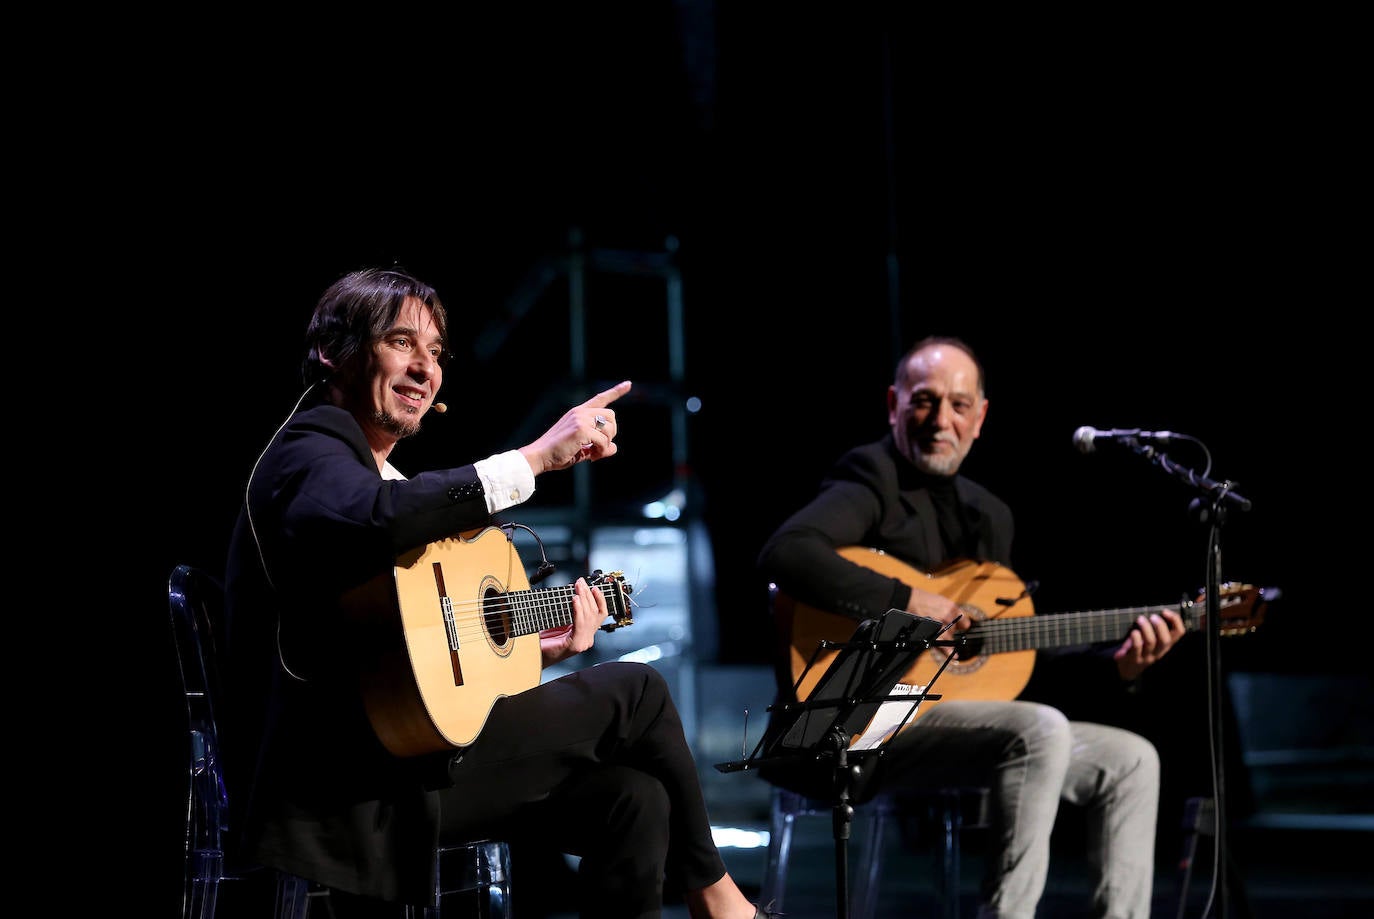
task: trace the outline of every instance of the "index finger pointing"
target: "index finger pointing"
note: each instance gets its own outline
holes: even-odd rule
[[[597,408],[606,406],[615,401],[630,391],[632,384],[630,380],[619,382],[617,385],[595,395],[585,402],[584,406]]]

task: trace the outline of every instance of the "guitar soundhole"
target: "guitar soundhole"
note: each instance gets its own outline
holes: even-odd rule
[[[964,640],[964,646],[958,650],[957,657],[950,664],[946,672],[960,674],[967,674],[982,667],[985,660],[981,655],[983,641],[975,625],[973,629],[949,637]],[[986,620],[986,613],[980,608],[972,604],[964,603],[959,606],[964,615],[977,623]],[[953,649],[940,647],[931,651],[941,663]]]
[[[957,667],[961,663],[972,663],[981,655],[982,645],[982,640],[977,637],[970,637],[958,651],[958,658],[952,667]]]
[[[507,595],[493,589],[488,589],[485,593],[483,604],[483,623],[489,640],[495,647],[503,647],[510,640],[512,632],[511,623],[511,605]]]

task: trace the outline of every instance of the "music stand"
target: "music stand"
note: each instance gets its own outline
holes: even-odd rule
[[[715,764],[722,773],[745,771],[767,765],[810,760],[831,762],[833,777],[833,832],[835,843],[837,918],[848,917],[848,842],[853,815],[850,795],[853,782],[870,759],[882,756],[885,745],[910,721],[922,701],[941,698],[929,691],[954,655],[949,657],[927,684],[909,693],[892,693],[897,682],[910,671],[921,653],[936,645],[954,646],[956,642],[936,639],[948,627],[939,621],[892,608],[879,619],[863,620],[847,642],[821,641],[793,688],[793,695],[816,664],[820,652],[838,648],[838,652],[805,701],[771,705],[767,711],[774,713],[767,730],[747,759]],[[868,736],[870,729],[879,736]]]

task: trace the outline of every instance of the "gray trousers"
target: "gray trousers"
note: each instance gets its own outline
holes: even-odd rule
[[[1069,721],[1059,710],[1035,703],[948,700],[934,705],[892,741],[854,791],[860,801],[883,789],[912,785],[925,788],[952,783],[990,785],[992,829],[979,919],[1033,919],[1047,879],[1051,835],[1061,799],[1083,807],[1087,818],[1087,860],[1097,874],[1090,915],[1107,919],[1149,919],[1160,777],[1159,756],[1151,743],[1134,733],[1093,723]]]

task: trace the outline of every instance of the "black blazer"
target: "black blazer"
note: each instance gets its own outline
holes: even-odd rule
[[[938,527],[936,510],[922,473],[898,452],[890,433],[881,440],[850,450],[839,459],[826,476],[816,497],[786,520],[765,543],[758,560],[760,572],[795,600],[859,620],[878,617],[891,608],[905,608],[912,589],[899,580],[842,558],[835,550],[851,544],[882,550],[922,570],[932,570],[948,560]],[[955,476],[955,488],[967,524],[976,535],[977,557],[1009,566],[1014,521],[1009,506],[985,488],[965,477]]]
[[[438,835],[438,796],[431,789],[446,779],[447,754],[401,760],[391,755],[374,736],[350,667],[350,635],[337,612],[336,599],[345,591],[389,570],[400,553],[490,523],[481,483],[473,466],[424,473],[404,481],[383,480],[355,418],[333,405],[316,405],[296,413],[273,439],[252,472],[226,563],[227,611],[225,661],[232,707],[223,720],[226,776],[240,853],[244,858],[357,894],[418,903],[430,901],[432,853]]]

